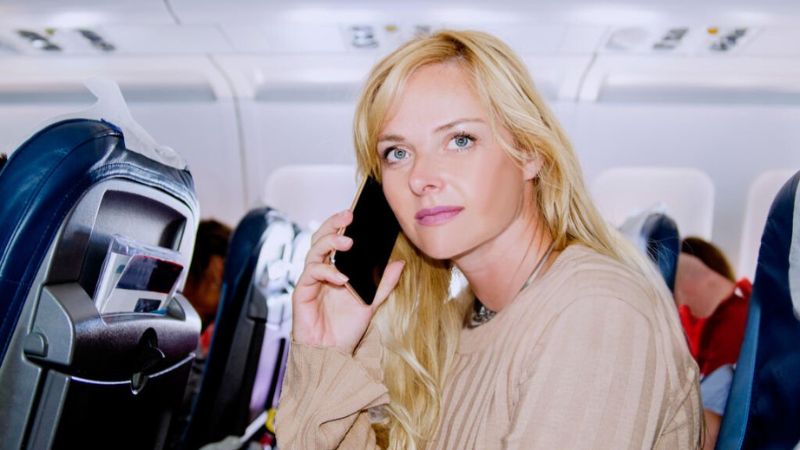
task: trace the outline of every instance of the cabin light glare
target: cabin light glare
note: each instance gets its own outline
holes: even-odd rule
[[[91,11],[71,11],[69,12],[61,12],[53,14],[47,22],[50,25],[57,28],[77,28],[91,26],[95,26],[109,22],[109,18],[105,14]]]
[[[337,22],[364,22],[368,23],[382,20],[382,16],[373,10],[348,8],[336,8],[306,7],[304,8],[296,8],[283,12],[279,14],[279,20],[286,22],[324,23]]]
[[[580,22],[611,24],[625,25],[634,24],[639,26],[649,23],[656,23],[660,21],[660,16],[657,12],[629,7],[609,7],[588,6],[580,8],[577,8],[569,13],[570,19]]]

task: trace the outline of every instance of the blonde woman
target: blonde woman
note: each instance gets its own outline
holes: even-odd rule
[[[560,126],[537,93],[523,64],[503,42],[480,32],[443,31],[401,47],[374,66],[357,107],[354,131],[359,170],[377,178],[403,230],[371,307],[357,301],[344,286],[345,279],[326,259],[332,248],[346,252],[353,243],[336,232],[353,218],[347,210],[330,218],[318,229],[293,298],[293,341],[276,424],[280,449],[484,449],[517,448],[680,449],[697,448],[701,440],[702,411],[698,395],[697,366],[689,355],[670,294],[651,267],[601,219],[589,198],[575,154]],[[453,265],[465,275],[470,288],[453,300],[447,295]]]

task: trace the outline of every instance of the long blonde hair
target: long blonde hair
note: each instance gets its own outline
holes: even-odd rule
[[[500,139],[499,127],[504,127],[513,135],[514,142],[501,142],[501,148],[520,164],[536,156],[543,162],[537,181],[537,206],[558,251],[574,243],[580,243],[614,259],[637,272],[653,278],[653,267],[620,235],[606,224],[590,200],[576,156],[563,130],[536,90],[525,67],[508,46],[493,36],[481,32],[447,30],[407,43],[384,58],[372,69],[358,103],[354,121],[354,137],[359,172],[380,178],[380,164],[376,147],[378,138],[390,108],[413,72],[424,65],[455,61],[471,76],[472,86],[488,109],[496,138]],[[447,262],[432,260],[417,250],[402,233],[396,244],[393,257],[407,262],[398,286],[376,316],[375,321],[387,350],[382,364],[391,401],[384,421],[374,424],[381,446],[391,449],[418,449],[433,437],[442,415],[442,395],[445,379],[455,357],[464,315],[468,306],[449,299],[450,266]]]

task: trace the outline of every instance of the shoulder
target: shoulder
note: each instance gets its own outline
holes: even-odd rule
[[[613,259],[584,246],[571,246],[563,251],[539,286],[532,286],[521,303],[520,321],[536,326],[523,327],[529,351],[535,353],[550,342],[562,340],[577,340],[588,342],[618,333],[623,336],[616,347],[608,347],[609,351],[632,352],[634,347],[658,360],[658,364],[678,368],[681,373],[690,368],[690,358],[674,301],[661,279],[651,279]]]
[[[648,320],[653,318],[656,308],[665,301],[654,283],[658,282],[649,279],[610,257],[582,245],[574,244],[565,249],[559,256],[549,272],[540,292],[547,297],[550,312],[554,317],[567,313],[571,315],[580,315],[582,311],[595,310],[599,304],[613,309],[624,318],[633,319],[637,317]]]
[[[600,356],[610,359],[633,358],[646,376],[661,379],[663,391],[678,398],[696,387],[697,367],[688,351],[675,304],[668,290],[660,279],[651,279],[611,258],[583,246],[569,246],[551,268],[555,269],[547,286],[538,293],[530,293],[533,303],[540,302],[538,315],[544,322],[539,335],[530,337],[536,344],[529,347],[528,363],[535,361],[537,354],[544,352],[556,342],[567,342],[570,349],[583,349],[583,357]]]

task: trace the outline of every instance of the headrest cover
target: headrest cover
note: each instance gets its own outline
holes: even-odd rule
[[[642,232],[645,222],[654,214],[667,214],[667,209],[665,203],[658,203],[650,207],[642,210],[637,210],[631,213],[618,229],[626,237],[643,253],[647,253],[648,244],[647,237]]]
[[[183,170],[187,168],[186,161],[172,148],[158,144],[146,130],[134,120],[117,83],[112,80],[103,78],[89,78],[85,83],[86,87],[96,96],[97,102],[86,110],[59,116],[50,119],[36,127],[37,132],[53,124],[71,119],[89,119],[111,123],[121,131],[125,137],[125,144],[127,149],[140,154],[159,163],[176,169]],[[23,142],[29,140],[30,134],[25,137]],[[11,146],[15,148],[19,146]]]

